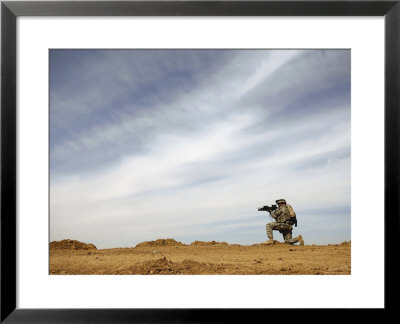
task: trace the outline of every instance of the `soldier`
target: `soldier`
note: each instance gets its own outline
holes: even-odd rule
[[[283,236],[285,243],[294,244],[300,241],[300,245],[304,245],[304,241],[300,235],[292,239],[292,232],[293,228],[290,221],[291,216],[289,207],[286,203],[285,199],[279,199],[275,201],[278,206],[276,210],[270,212],[270,214],[275,220],[275,222],[268,223],[266,226],[266,230],[267,234],[269,240],[263,243],[268,244],[274,244],[273,235],[273,230],[278,230]],[[293,214],[294,212],[292,208]]]

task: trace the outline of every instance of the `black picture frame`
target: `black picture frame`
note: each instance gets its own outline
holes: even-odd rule
[[[385,310],[391,309],[394,303],[390,298],[398,280],[394,273],[393,258],[387,257],[389,249],[399,235],[399,166],[400,148],[399,143],[400,113],[400,0],[356,1],[315,0],[311,1],[263,0],[259,1],[114,1],[1,1],[1,318],[1,322],[10,323],[98,323],[138,323],[161,322],[165,323],[236,322],[243,315],[248,319],[263,318],[267,310],[261,309],[29,309],[16,308],[17,293],[16,288],[16,194],[17,187],[16,178],[16,42],[17,38],[16,21],[17,16],[384,16],[385,22],[385,172],[384,180],[385,184]]]

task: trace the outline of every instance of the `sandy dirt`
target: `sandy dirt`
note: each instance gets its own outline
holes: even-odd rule
[[[172,275],[210,275],[215,274],[226,275],[233,274],[254,275],[258,274],[301,275],[351,275],[351,242],[321,246],[322,245],[290,245],[277,242],[273,245],[266,245],[260,244],[248,245],[228,244],[224,242],[207,242],[195,241],[190,245],[186,245],[171,239],[161,239],[154,241],[141,243],[132,248],[97,249],[93,244],[78,245],[79,241],[66,240],[50,243],[50,266],[49,273],[55,275],[85,274],[126,275]]]

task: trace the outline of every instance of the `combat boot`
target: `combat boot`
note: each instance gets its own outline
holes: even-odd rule
[[[296,238],[297,240],[300,244],[301,245],[303,246],[304,245],[304,241],[301,235],[298,235]]]
[[[269,239],[269,240],[262,243],[262,244],[269,245],[274,244],[274,240],[273,239]]]

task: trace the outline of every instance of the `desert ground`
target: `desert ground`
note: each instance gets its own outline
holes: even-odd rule
[[[351,275],[351,242],[344,242],[340,244],[318,245],[292,245],[276,242],[272,245],[259,244],[249,245],[229,244],[225,242],[210,241],[212,242],[195,241],[188,245],[178,242],[173,239],[161,239],[153,241],[139,243],[135,247],[129,248],[98,249],[92,244],[87,244],[74,240],[66,239],[66,240],[50,242],[50,265],[49,274],[54,275],[167,275],[268,275]]]

